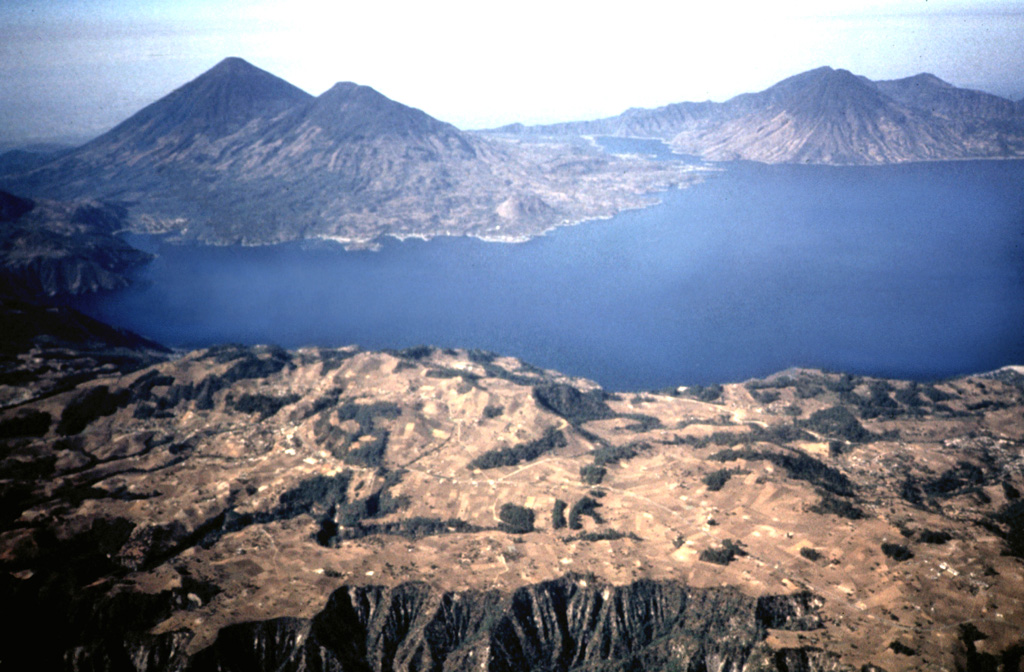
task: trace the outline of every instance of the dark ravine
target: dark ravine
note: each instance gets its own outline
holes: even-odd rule
[[[346,586],[336,590],[312,620],[286,617],[232,625],[221,630],[213,644],[190,655],[187,650],[188,634],[183,632],[148,635],[143,631],[120,632],[99,643],[74,645],[65,657],[65,670],[117,670],[121,661],[132,663],[137,671],[184,670],[198,672],[236,670],[344,670],[445,671],[483,669],[491,672],[658,669],[787,670],[792,664],[762,645],[770,630],[805,631],[820,627],[819,598],[811,594],[750,598],[731,588],[694,589],[679,583],[642,580],[626,586],[611,586],[592,576],[573,575],[521,588],[508,595],[495,591],[443,592],[419,582],[394,586]],[[792,651],[787,656],[810,661],[812,651]],[[111,614],[93,613],[90,620],[111,618]],[[145,614],[147,605],[138,603],[135,607]],[[127,605],[109,604],[112,611]],[[804,669],[826,669],[815,664]],[[80,636],[89,639],[88,627]]]

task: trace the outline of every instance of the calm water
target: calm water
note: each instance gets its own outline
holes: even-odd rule
[[[482,348],[520,357],[534,364],[594,379],[610,389],[653,389],[671,385],[742,380],[794,366],[815,366],[858,373],[928,379],[1024,362],[1024,162],[962,162],[867,168],[731,165],[699,186],[666,194],[662,205],[555,232],[524,244],[505,245],[466,239],[385,241],[380,252],[346,252],[334,246],[286,245],[262,248],[215,248],[158,246],[159,258],[143,271],[136,287],[87,301],[82,307],[95,316],[173,346],[195,347],[224,342],[339,345],[355,343],[367,348],[402,347],[418,344]]]

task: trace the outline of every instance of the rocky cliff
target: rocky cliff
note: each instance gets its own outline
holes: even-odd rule
[[[592,576],[574,575],[525,587],[504,595],[494,591],[440,592],[423,583],[406,583],[395,586],[341,586],[329,596],[323,609],[310,618],[285,617],[231,625],[221,630],[212,644],[193,655],[187,655],[190,632],[181,631],[155,636],[136,631],[70,648],[63,662],[68,669],[110,669],[119,664],[131,665],[125,669],[212,671],[258,669],[291,670],[456,670],[479,669],[514,672],[524,670],[617,670],[666,668],[776,670],[790,657],[806,662],[829,659],[816,651],[775,652],[765,642],[770,630],[805,631],[820,627],[817,599],[810,594],[754,599],[729,588],[694,589],[675,583],[642,580],[626,586],[610,586]],[[101,623],[121,616],[109,610],[130,608],[128,604],[110,605],[88,616]],[[190,599],[167,592],[165,611]],[[139,599],[132,607],[149,616],[154,607]],[[192,606],[199,603],[196,593],[190,593]]]

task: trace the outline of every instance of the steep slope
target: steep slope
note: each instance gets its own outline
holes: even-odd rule
[[[316,98],[239,59],[229,59],[143,110],[94,141],[39,168],[0,177],[0,183],[17,192],[37,197],[118,199],[131,210],[135,230],[165,231],[204,242],[257,244],[322,236],[363,245],[384,234],[428,236],[452,234],[519,240],[568,222],[603,216],[648,202],[644,195],[689,180],[681,166],[605,156],[590,148],[498,141],[467,134],[420,111],[391,100],[368,87],[342,82]],[[509,198],[543,202],[544,207],[499,212],[498,207]]]
[[[25,199],[0,190],[0,223],[9,223],[17,221],[21,216],[29,212],[35,207],[35,203],[29,199]]]
[[[226,58],[204,74],[143,109],[96,140],[86,145],[80,156],[89,154],[119,156],[134,164],[145,157],[149,161],[168,158],[180,152],[230,136],[254,121],[272,118],[287,110],[312,100],[309,94],[239,58]]]
[[[33,296],[64,297],[126,287],[129,272],[150,260],[150,255],[133,248],[114,234],[126,227],[126,214],[123,208],[92,201],[63,202],[47,201],[36,202],[0,191],[0,288]]]
[[[381,137],[410,138],[437,138],[444,143],[465,141],[462,135],[454,126],[437,120],[421,111],[390,100],[370,87],[342,81],[317,98],[315,103],[300,112],[300,119],[292,122],[298,135],[302,135],[305,129],[318,128],[331,140],[337,142],[356,141]]]
[[[869,81],[842,70],[821,68],[785,80],[761,93],[738,96],[727,103],[727,118],[678,133],[671,142],[673,148],[717,160],[747,159],[773,163],[784,162],[841,164],[864,163],[888,163],[916,158],[959,158],[961,153],[953,130],[936,123],[930,118],[883,95]]]
[[[680,103],[650,110],[631,110],[609,119],[532,127],[504,127],[498,133],[525,136],[601,134],[658,138],[670,143],[675,150],[713,160],[752,160],[773,163],[871,164],[911,161],[1024,156],[1024,118],[1018,105],[996,96],[954,87],[927,73],[900,80],[875,82],[843,70],[824,67],[790,77],[763,91],[740,95],[722,103]]]
[[[1019,112],[1012,101],[984,92],[956,87],[928,73],[922,73],[914,76],[895,80],[883,80],[874,82],[874,86],[883,93],[906,106],[923,111],[927,111],[952,121],[959,119],[967,121],[979,119],[1014,119]]]
[[[749,383],[632,395],[611,395],[592,384],[492,354],[420,347],[396,353],[225,346],[117,370],[108,367],[58,395],[27,378],[18,405],[0,410],[0,599],[17,618],[0,631],[4,662],[19,667],[76,670],[352,669],[357,670],[864,670],[1017,669],[1024,652],[1023,501],[1024,377],[1014,369],[927,385],[800,370]]]
[[[111,327],[68,307],[57,305],[0,284],[0,383],[0,408],[13,407],[31,400],[71,389],[83,382],[114,371],[128,372],[150,365],[166,357],[167,349],[136,334]],[[13,437],[0,429],[0,459],[6,457],[13,445],[7,441]],[[8,503],[4,498],[11,485],[0,477],[0,508]]]
[[[75,199],[87,198],[116,199],[130,205],[152,199],[151,213],[167,217],[179,210],[189,210],[189,194],[198,185],[208,182],[221,152],[232,144],[259,134],[270,121],[285,111],[312,100],[312,96],[239,58],[227,58],[203,74],[138,112],[111,130],[79,148],[28,172],[8,174],[1,179],[15,191],[40,198]]]

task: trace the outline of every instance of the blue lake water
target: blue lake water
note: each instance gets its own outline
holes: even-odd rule
[[[84,300],[79,307],[97,317],[172,346],[190,348],[225,342],[399,348],[419,344],[486,349],[519,357],[536,365],[590,378],[613,390],[653,389],[684,384],[737,381],[798,365],[926,380],[1024,362],[1024,161],[991,161],[855,167],[728,165],[701,184],[665,194],[661,205],[553,232],[523,244],[486,243],[473,239],[385,240],[381,250],[347,252],[336,246],[292,244],[261,248],[179,247],[147,240],[160,254],[130,289]]]

